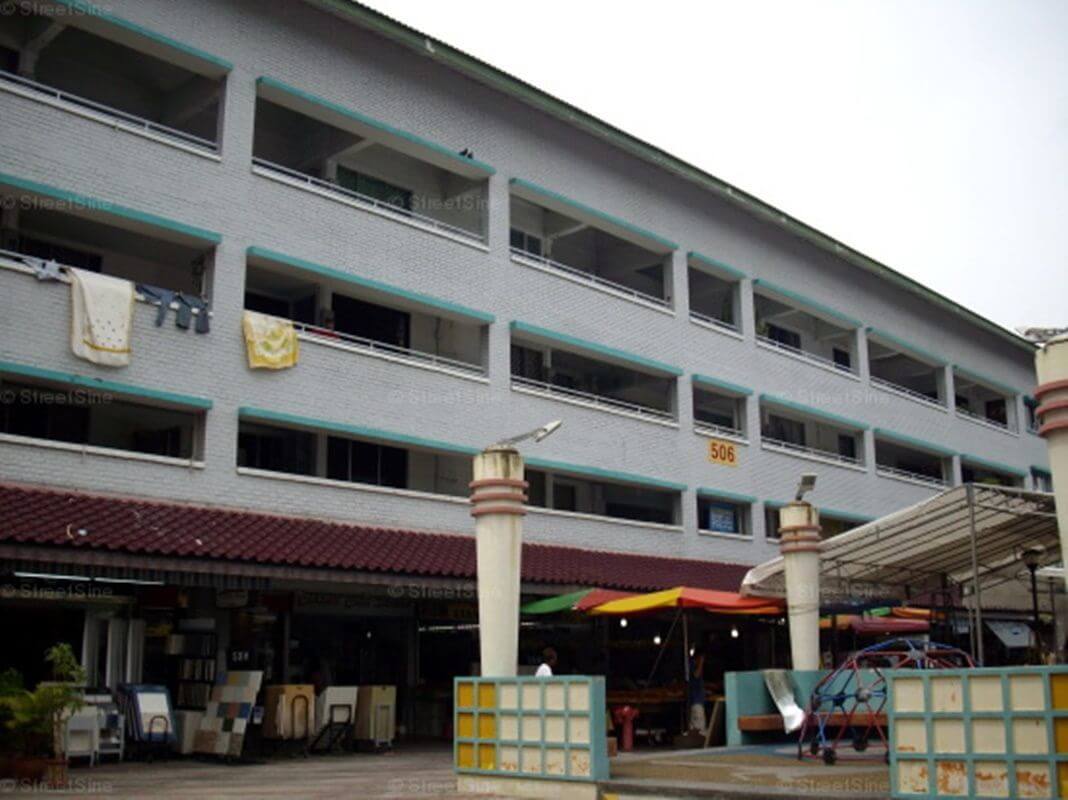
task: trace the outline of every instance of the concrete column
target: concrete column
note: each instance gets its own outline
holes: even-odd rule
[[[857,373],[864,383],[868,382],[870,375],[870,363],[868,341],[865,329],[862,327],[857,327],[855,334],[855,339],[856,361]]]
[[[790,633],[792,665],[794,670],[814,670],[820,668],[819,623],[820,530],[818,509],[806,502],[794,501],[779,510],[781,551],[784,560],[788,620]]]
[[[522,523],[527,484],[524,478],[524,463],[518,452],[510,446],[493,446],[474,458],[471,488],[472,515],[476,521],[477,571],[481,673],[482,677],[514,677],[517,671]]]
[[[1039,435],[1046,439],[1052,476],[1052,487],[1056,500],[1057,516],[1062,553],[1068,553],[1068,335],[1062,335],[1046,343],[1036,354],[1036,371],[1039,384],[1035,390],[1034,395],[1040,404],[1036,412],[1039,424]]]

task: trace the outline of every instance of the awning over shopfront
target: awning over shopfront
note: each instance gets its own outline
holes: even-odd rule
[[[863,597],[896,598],[903,601],[937,597],[955,589],[965,605],[973,608],[978,594],[982,608],[1030,608],[1029,576],[1020,558],[1025,549],[1034,549],[1042,564],[1058,564],[1061,558],[1053,495],[974,483],[956,487],[920,503],[825,540],[821,546],[820,599],[823,606]],[[779,557],[751,569],[743,579],[741,592],[749,597],[780,598],[785,596],[783,558]]]
[[[521,613],[535,615],[583,611],[610,601],[632,596],[631,593],[595,588],[590,588],[538,600],[528,603],[521,607]]]
[[[767,614],[777,615],[783,612],[782,601],[744,597],[734,592],[698,589],[690,587],[676,587],[668,590],[635,596],[611,601],[590,609],[592,615],[627,615],[666,609],[692,608],[719,614],[748,614],[752,615]]]
[[[476,575],[475,538],[471,535],[427,532],[237,509],[0,483],[0,573],[28,569],[39,571],[67,570],[81,575],[118,574],[149,579],[234,585],[275,579],[389,583],[399,577],[472,582]],[[647,591],[685,584],[706,589],[735,590],[748,567],[738,564],[589,550],[556,545],[526,543],[522,553],[522,579],[528,586],[601,587],[616,590]]]

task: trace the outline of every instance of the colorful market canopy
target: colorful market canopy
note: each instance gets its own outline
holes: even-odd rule
[[[596,588],[590,588],[533,601],[522,606],[521,613],[528,614],[549,614],[567,611],[584,611],[607,602],[633,596],[632,593]]]
[[[634,614],[672,608],[694,608],[721,614],[781,614],[783,610],[782,601],[745,597],[733,592],[677,587],[672,589],[637,595],[604,603],[590,609],[592,615],[617,615]]]
[[[523,605],[520,609],[521,613],[528,614],[548,614],[574,610],[575,604],[595,590],[591,589],[584,589],[578,591],[541,599]]]

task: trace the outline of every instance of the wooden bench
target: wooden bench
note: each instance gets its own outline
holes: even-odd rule
[[[758,715],[746,715],[738,717],[738,729],[745,732],[754,732],[783,731],[783,717],[778,714],[762,714]],[[873,725],[885,727],[887,723],[887,717],[886,713],[856,712],[852,718],[852,725],[856,727],[866,727]],[[834,712],[825,716],[826,725],[836,728],[846,724],[849,720],[849,714],[842,712]]]

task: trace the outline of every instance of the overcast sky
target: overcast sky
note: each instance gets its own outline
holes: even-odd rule
[[[636,1],[542,0],[530,5],[498,0],[365,0],[372,7],[488,62],[726,180],[1007,327],[1068,324],[1068,2],[1062,0],[826,0]]]

